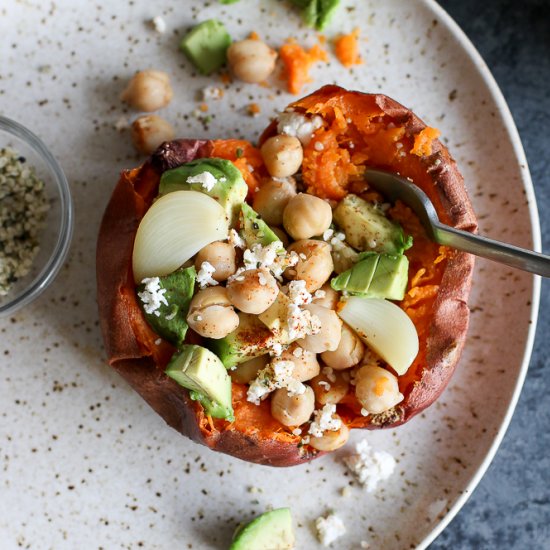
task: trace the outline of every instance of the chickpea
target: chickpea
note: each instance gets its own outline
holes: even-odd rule
[[[336,370],[343,370],[354,366],[360,362],[365,352],[365,346],[356,333],[350,329],[347,325],[343,324],[342,329],[340,342],[337,348],[333,351],[325,351],[321,355],[322,360],[330,367]]]
[[[323,234],[329,228],[332,221],[332,210],[329,204],[322,199],[306,193],[299,193],[290,199],[284,210],[283,217],[283,225],[287,233],[295,240],[306,239]]]
[[[201,290],[195,295],[191,301],[187,318],[187,322],[192,329],[200,335],[208,338],[219,339],[224,337],[235,330],[239,324],[239,317],[235,311],[229,300],[227,290],[223,287],[216,286]]]
[[[350,432],[349,428],[343,423],[338,431],[325,431],[321,437],[310,437],[310,445],[314,448],[321,451],[333,451],[341,447],[346,444],[349,438]],[[338,417],[338,414],[333,416]]]
[[[306,350],[316,353],[321,353],[328,350],[333,351],[337,349],[341,338],[341,331],[342,321],[334,311],[315,304],[309,304],[304,307],[313,315],[317,316],[321,324],[321,330],[316,334],[312,334],[298,340],[297,343]]]
[[[270,362],[270,355],[262,355],[262,356],[251,359],[240,364],[233,370],[229,370],[229,373],[233,382],[243,384],[247,384],[257,377],[258,372],[262,369]]]
[[[283,229],[279,228],[281,227],[270,226],[271,231],[272,230],[282,243],[284,248],[287,249],[290,243],[289,237],[286,234]]]
[[[286,361],[292,361],[294,364],[294,368],[292,372],[292,377],[302,382],[308,381],[319,374],[320,370],[320,366],[315,353],[301,348],[298,344],[294,343],[281,353],[280,359]]]
[[[279,288],[275,279],[267,269],[253,269],[244,271],[237,277],[228,282],[226,286],[230,302],[240,310],[246,313],[257,314],[262,313],[270,307],[276,299],[279,292]]]
[[[367,365],[360,368],[357,372],[355,378],[356,386],[355,391],[357,399],[366,410],[372,414],[378,414],[387,411],[402,401],[404,397],[399,390],[397,377],[382,367],[371,365]]]
[[[298,426],[308,421],[313,413],[315,404],[315,400],[314,393],[311,387],[306,386],[305,392],[297,395],[289,395],[287,388],[280,388],[273,393],[271,400],[271,415],[282,424],[286,426]]]
[[[349,388],[349,376],[347,372],[335,372],[329,381],[328,377],[324,374],[320,374],[311,380],[311,385],[315,394],[316,400],[320,405],[331,404],[337,404],[347,395]]]
[[[173,92],[170,83],[168,74],[164,72],[153,70],[138,71],[129,82],[126,88],[121,95],[121,100],[127,103],[138,111],[153,112],[169,104],[173,96]]]
[[[325,283],[319,290],[325,293],[320,297],[313,297],[312,302],[318,305],[331,309],[335,310],[338,303],[340,299],[340,294],[331,287],[329,283]]]
[[[263,42],[255,39],[247,39],[239,41],[233,42],[229,47],[227,51],[227,57],[230,68],[234,75],[239,79],[245,82],[252,83],[259,83],[265,81],[274,70],[277,53]]]
[[[288,247],[288,251],[294,251],[301,257],[296,265],[285,270],[284,275],[287,279],[293,280],[298,279],[306,281],[306,287],[309,292],[313,292],[321,287],[329,278],[333,270],[333,263],[329,244],[323,241],[315,240],[300,240],[293,243]]]
[[[284,180],[276,180],[271,178],[263,182],[254,196],[253,205],[254,210],[260,214],[264,221],[270,225],[282,225],[283,221],[283,212],[289,202],[296,194],[296,184],[292,177]]]
[[[279,135],[268,138],[261,147],[261,154],[265,165],[270,175],[274,177],[281,178],[292,176],[300,169],[303,159],[303,152],[301,143],[296,137],[284,135]]]
[[[162,143],[174,139],[175,135],[175,131],[172,125],[161,117],[154,115],[145,115],[137,118],[131,125],[131,136],[132,142],[137,151],[143,154],[148,155],[152,154]]]
[[[219,241],[215,241],[202,248],[198,253],[195,260],[195,267],[198,272],[203,262],[209,262],[215,268],[215,272],[212,274],[212,278],[219,282],[224,281],[236,272],[236,256],[234,247],[230,243]]]

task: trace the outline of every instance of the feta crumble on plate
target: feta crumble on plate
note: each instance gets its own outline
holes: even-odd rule
[[[326,517],[321,516],[315,520],[315,525],[317,532],[317,536],[322,545],[328,547],[340,537],[346,533],[346,529],[344,524],[340,518],[333,513],[329,513]]]
[[[376,489],[379,483],[389,478],[393,473],[396,466],[396,462],[392,455],[384,451],[374,451],[366,439],[356,444],[356,453],[344,458],[343,461],[349,470],[366,489],[368,493],[373,493]]]

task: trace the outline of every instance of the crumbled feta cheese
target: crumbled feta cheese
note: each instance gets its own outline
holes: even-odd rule
[[[319,289],[315,291],[314,296],[317,299],[322,299],[326,297],[326,291]]]
[[[217,182],[216,177],[211,173],[207,171],[195,175],[187,177],[186,182],[191,184],[196,183],[200,184],[206,191],[211,191],[214,186]]]
[[[155,31],[161,34],[165,32],[167,27],[165,21],[161,16],[157,16],[153,18],[151,22],[153,27]]]
[[[202,97],[203,101],[214,100],[220,100],[223,96],[223,89],[219,87],[215,86],[208,86],[204,88],[203,87],[202,91]]]
[[[295,428],[292,432],[292,434],[297,436],[300,435],[301,435],[302,431],[300,428]]]
[[[211,277],[216,270],[214,266],[205,260],[201,265],[200,269],[197,274],[196,280],[202,290],[208,286],[213,286],[218,285],[218,282]]]
[[[177,313],[177,308],[175,308],[173,312],[170,314],[165,316],[165,318],[167,321],[171,321],[172,320],[176,317]]]
[[[320,332],[321,328],[321,323],[319,317],[313,314],[308,310],[302,309],[297,305],[289,302],[287,313],[287,317],[286,321],[290,340],[295,340],[311,334],[316,334]]]
[[[370,414],[368,410],[365,408],[361,408],[361,415],[366,417],[367,416]]]
[[[343,459],[345,464],[350,471],[366,489],[368,493],[373,493],[380,482],[385,480],[391,476],[394,471],[396,466],[396,462],[392,455],[384,451],[373,451],[366,439],[356,444],[356,453]]]
[[[164,295],[167,290],[160,287],[160,281],[159,277],[152,277],[150,278],[145,278],[140,282],[145,286],[143,291],[138,292],[138,296],[141,300],[143,304],[145,312],[148,314],[153,314],[160,318],[160,313],[159,309],[162,304],[169,305]]]
[[[243,249],[246,247],[245,241],[243,240],[239,234],[235,229],[231,229],[229,232],[228,241],[234,248],[238,248]]]
[[[368,243],[367,243],[369,247],[373,249],[377,246],[377,242],[376,240],[371,238],[372,239],[369,239]]]
[[[318,141],[314,143],[314,149],[319,152],[320,152],[324,150],[324,146],[322,142],[320,142]]]
[[[319,116],[307,117],[301,114],[290,112],[283,112],[278,117],[277,133],[297,137],[303,145],[307,145],[310,142],[314,132],[323,126],[323,119]]]
[[[278,357],[282,354],[283,350],[283,346],[280,342],[270,341],[267,346],[268,351],[271,357]]]
[[[332,512],[325,517],[321,516],[315,520],[315,524],[317,531],[317,537],[323,546],[329,546],[340,537],[346,533],[346,529],[341,519]]]
[[[315,437],[322,437],[325,431],[337,431],[342,427],[342,422],[340,418],[334,418],[333,416],[336,411],[336,405],[328,403],[321,409],[314,411],[314,420],[311,422],[308,433]]]
[[[336,382],[336,376],[333,371],[333,368],[326,366],[322,368],[322,372],[326,377],[329,381],[333,383]]]
[[[298,306],[307,304],[311,303],[312,299],[312,295],[308,291],[306,287],[306,280],[293,280],[288,285],[288,297],[291,302],[292,303]]]
[[[280,281],[282,280],[282,274],[287,267],[296,265],[299,259],[294,251],[287,254],[281,241],[276,241],[264,246],[260,244],[256,244],[250,249],[245,250],[243,256],[244,270],[266,268],[272,273],[274,277]]]
[[[302,445],[306,445],[310,443],[310,436],[307,435],[302,438],[301,439],[301,443]]]
[[[162,339],[161,338],[157,338],[154,343],[158,346],[159,345],[162,343]]]
[[[303,354],[303,349],[299,346],[295,348],[292,353],[293,353],[294,356],[298,358],[302,356]]]
[[[321,379],[318,383],[319,386],[323,388],[325,392],[327,392],[331,389],[331,385],[329,382],[322,380]]]
[[[325,230],[322,235],[323,240],[329,242],[332,237],[334,234],[334,230],[330,228],[326,230]]]
[[[287,387],[292,380],[292,372],[295,364],[291,361],[287,361],[278,359],[273,361],[264,368],[259,371],[257,377],[251,383],[247,392],[247,400],[259,406],[261,400],[265,399],[267,395],[276,389]]]
[[[291,396],[301,395],[305,393],[306,389],[306,387],[302,382],[294,378],[290,380],[289,381],[286,387],[288,391],[288,395]]]

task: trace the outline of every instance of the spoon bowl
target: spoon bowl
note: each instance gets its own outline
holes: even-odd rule
[[[550,256],[491,239],[477,234],[469,233],[441,223],[434,207],[427,195],[409,180],[396,174],[376,169],[367,169],[365,173],[366,179],[370,186],[381,193],[391,202],[399,200],[410,207],[417,215],[426,231],[429,238],[434,242],[460,250],[516,268],[550,278]]]

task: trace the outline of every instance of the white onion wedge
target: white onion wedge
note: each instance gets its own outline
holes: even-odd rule
[[[418,353],[419,349],[418,335],[414,324],[404,311],[392,302],[383,299],[365,298],[353,296],[345,300],[343,308],[337,314],[356,332],[365,343],[371,348],[400,375],[405,374]]]
[[[145,278],[166,275],[178,268],[205,246],[215,241],[226,239],[228,234],[228,221],[223,208],[217,201],[206,194],[194,191],[175,191],[160,198],[150,207],[141,221],[136,234],[133,252],[133,271],[135,281],[139,283]]]

